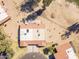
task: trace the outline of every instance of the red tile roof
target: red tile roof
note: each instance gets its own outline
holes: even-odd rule
[[[27,46],[32,44],[33,46],[33,44],[36,45],[41,46],[45,46],[46,45],[46,41],[41,39],[41,40],[36,39],[34,40],[28,40],[30,39],[26,40],[23,40],[23,42],[20,38],[20,46]],[[20,29],[28,29],[26,28],[31,29],[29,28],[34,29],[41,29],[39,28],[44,29],[45,27],[45,25],[43,24],[39,24],[34,23],[30,24],[22,24],[20,25]]]
[[[70,43],[67,43],[63,44],[57,47],[57,53],[55,55],[56,59],[68,59],[68,57],[66,53],[66,50],[70,48],[71,48],[71,47]]]

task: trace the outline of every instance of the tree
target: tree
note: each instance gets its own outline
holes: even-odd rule
[[[14,53],[12,48],[11,47],[11,43],[13,42],[11,42],[9,37],[1,30],[3,29],[0,29],[0,54],[4,54],[5,53],[7,57],[7,59],[11,59],[11,56],[12,57]],[[8,58],[9,56],[10,58]]]
[[[24,4],[21,4],[21,11],[24,12],[28,12],[26,13],[34,11],[34,8],[38,6],[38,3],[42,0],[28,0],[27,2],[26,0]]]
[[[53,44],[50,46],[43,49],[43,53],[47,55],[50,53],[53,54],[57,53],[56,46],[59,44],[56,43],[54,44]]]
[[[67,27],[67,31],[63,34],[60,36],[63,38],[69,38],[69,36],[73,33],[74,33],[78,34],[79,32],[79,23],[75,23],[71,25],[72,26]]]

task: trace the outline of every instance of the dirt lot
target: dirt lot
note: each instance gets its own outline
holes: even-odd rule
[[[63,34],[68,26],[69,26],[74,23],[79,21],[79,9],[73,4],[69,4],[71,3],[66,2],[63,0],[55,0],[57,1],[53,1],[49,7],[47,7],[47,8],[42,15],[37,18],[37,22],[44,23],[46,27],[47,33],[46,31],[46,36],[47,42],[52,42],[60,44],[62,44],[67,40],[63,40],[62,42],[61,38],[61,34]],[[8,14],[11,18],[12,19],[7,22],[4,24],[3,23],[3,27],[5,31],[14,41],[15,42],[17,42],[18,25],[19,25],[18,21],[19,21],[24,17],[28,15],[28,14],[20,12],[19,9],[19,5],[24,1],[22,0],[4,0],[5,5],[4,6],[4,7],[6,10]],[[73,35],[72,38],[73,41],[75,38],[73,39]],[[7,25],[5,28],[5,24]],[[14,58],[16,59],[15,56]],[[16,45],[18,45],[17,43]],[[18,55],[17,53],[16,55]],[[1,0],[0,1],[1,3]]]

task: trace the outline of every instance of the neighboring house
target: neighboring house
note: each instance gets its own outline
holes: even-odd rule
[[[33,23],[29,24],[21,24],[19,27],[18,33],[19,45],[22,46],[34,45],[41,46],[45,46],[46,44],[45,31],[45,25],[44,24],[40,24]]]
[[[78,59],[78,58],[75,52],[74,51],[73,47],[72,47],[71,43],[66,43],[58,47],[57,48],[57,53],[55,55],[55,59]]]
[[[0,25],[10,19],[9,18],[9,17],[5,11],[2,7],[1,5],[0,7]]]

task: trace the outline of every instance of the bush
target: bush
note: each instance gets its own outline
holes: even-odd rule
[[[79,0],[68,0],[66,1],[73,3],[71,2],[75,2],[79,7]]]
[[[45,6],[49,6],[50,4],[53,0],[43,0],[44,7]]]
[[[57,53],[57,49],[55,47],[53,50],[54,53]]]
[[[46,56],[49,52],[49,50],[50,49],[47,48],[43,49],[44,54],[46,54]]]
[[[37,0],[37,2],[40,2],[42,0]]]
[[[54,44],[52,44],[52,46],[47,47],[43,49],[43,53],[47,55],[48,55],[48,53],[54,54],[58,52],[57,51],[56,46],[59,44],[56,43]]]
[[[11,59],[13,57],[14,53],[14,51],[10,48],[6,51],[7,55],[7,59]]]

